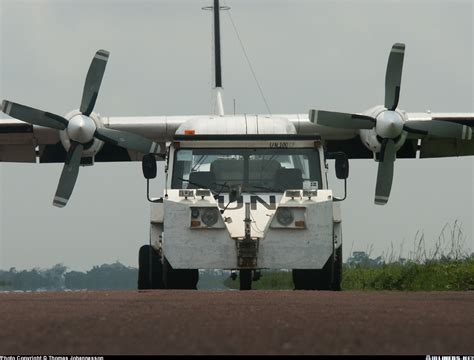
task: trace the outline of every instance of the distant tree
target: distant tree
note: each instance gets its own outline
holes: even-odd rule
[[[11,268],[9,272],[1,279],[8,282],[11,288],[21,290],[35,290],[42,287],[43,284],[41,275],[38,273],[37,269],[29,270],[30,271],[25,270],[17,272],[15,268]]]
[[[85,273],[77,271],[70,271],[65,274],[65,288],[68,289],[87,289],[87,278]]]
[[[363,251],[355,251],[357,252],[353,252],[351,257],[349,257],[346,263],[349,267],[378,267],[384,265],[384,262],[381,256],[378,257],[374,259],[371,259],[367,253]]]
[[[137,283],[138,270],[136,268],[128,267],[118,262],[111,264],[105,264],[98,266],[93,266],[93,268],[85,273],[74,271],[65,274],[65,286],[69,289],[91,289],[95,290],[102,289],[136,289]]]
[[[40,275],[42,276],[44,283],[47,288],[54,289],[60,289],[64,288],[65,282],[65,274],[68,268],[62,264],[55,264],[52,268],[40,271]]]
[[[36,268],[29,270],[18,271],[13,266],[8,272],[4,271],[0,271],[0,281],[7,284],[6,285],[8,289],[17,290],[36,290],[40,289],[51,290],[58,290],[64,287],[64,274],[67,268],[61,264],[57,264],[51,268],[44,270]]]

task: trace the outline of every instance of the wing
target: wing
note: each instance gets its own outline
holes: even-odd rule
[[[442,122],[465,125],[464,129],[465,133],[461,135],[459,139],[435,137],[423,132],[413,133],[408,133],[407,137],[400,149],[397,152],[397,158],[424,158],[447,157],[470,156],[474,155],[474,137],[471,135],[474,131],[474,113],[407,113],[405,125],[410,128],[410,123],[414,124],[427,121],[427,128],[431,127],[428,123],[432,121],[437,123],[443,129]],[[332,136],[322,136],[325,141],[326,150],[330,152],[343,151],[352,159],[369,159],[374,158],[374,153],[365,146],[358,132],[352,133],[348,132],[344,134],[340,132],[327,133]],[[323,134],[325,126],[319,126],[308,129]]]
[[[60,140],[58,130],[28,124],[12,118],[0,120],[0,161],[7,162],[38,162],[42,163],[57,162],[64,162],[66,158],[66,152]],[[362,142],[357,129],[338,129],[316,124],[310,121],[307,114],[283,114],[274,116],[280,118],[286,118],[292,123],[299,134],[319,134],[325,142],[328,151],[343,151],[351,158],[373,158],[374,154]],[[175,133],[178,128],[189,120],[198,118],[201,116],[151,116],[147,117],[101,117],[100,121],[104,127],[133,133],[146,137],[163,145],[168,141],[172,141]],[[402,147],[397,151],[397,158],[416,158],[418,150],[420,158],[474,155],[474,140],[457,140],[437,138],[426,135],[418,135],[412,138],[408,137]],[[474,127],[474,114],[444,113],[408,113],[406,124],[410,125],[410,121],[446,121]],[[105,144],[95,157],[95,161],[100,162],[129,161],[141,161],[142,154],[115,145]]]
[[[33,126],[18,120],[10,119],[5,120],[0,120],[0,161],[7,162],[36,162],[36,153],[34,143]]]
[[[466,133],[465,139],[444,139],[427,136],[421,137],[420,144],[417,148],[419,151],[419,158],[426,158],[468,156],[474,155],[474,138],[468,139],[468,134]],[[469,127],[474,130],[474,113],[408,113],[408,119],[406,123],[409,125],[411,121],[440,121],[450,123],[455,123]]]
[[[19,120],[10,118],[8,119],[0,119],[0,162],[60,163],[66,160],[67,153],[60,139],[60,130],[29,124]],[[109,129],[126,131],[140,135],[160,143],[162,150],[166,141],[172,138],[178,126],[190,117],[167,117],[159,116],[157,117],[100,117],[101,126]],[[105,143],[93,159],[98,162],[141,161],[143,154],[109,143]]]
[[[59,130],[28,124],[19,120],[11,119],[0,120],[0,161],[7,162],[38,162],[43,163],[64,162],[67,155],[66,151],[60,139]],[[205,121],[210,116],[151,116],[147,117],[99,117],[100,123],[106,128],[133,133],[150,139],[160,144],[163,150],[165,143],[173,140],[176,130],[182,125],[191,120],[201,119]],[[296,132],[302,134],[319,134],[324,139],[354,142],[356,136],[358,140],[357,130],[336,129],[311,123],[307,114],[286,114],[273,116],[279,120],[286,119],[293,124]],[[143,154],[120,147],[107,142],[95,156],[94,160],[98,162],[129,161],[141,161]],[[264,115],[254,116],[250,117],[255,121],[267,121],[270,116]],[[359,146],[361,141],[357,140]]]

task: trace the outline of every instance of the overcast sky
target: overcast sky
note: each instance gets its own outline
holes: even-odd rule
[[[406,50],[399,107],[409,112],[430,110],[434,112],[474,112],[473,103],[473,34],[474,6],[472,1],[246,1],[227,1],[272,113],[307,113],[310,108],[352,112],[360,112],[383,102],[385,70],[390,49],[394,42],[405,42]],[[106,48],[111,54],[95,110],[103,115],[122,116],[209,114],[212,109],[212,72],[211,13],[200,10],[211,0],[201,1],[41,1],[0,0],[0,70],[0,97],[60,114],[78,108],[87,70],[95,51]],[[51,205],[63,164],[4,164],[0,165],[0,269],[48,267],[59,262],[77,271],[117,260],[136,267],[139,247],[148,241],[149,211],[140,163],[97,164],[93,167],[81,168],[74,192],[66,208],[58,209]],[[351,251],[373,249],[373,256],[389,251],[392,243],[396,252],[412,250],[416,231],[423,231],[428,248],[433,245],[445,224],[461,223],[467,246],[473,251],[474,189],[474,158],[396,160],[391,199],[386,207],[373,204],[377,164],[370,160],[351,161],[347,200],[343,204],[344,259]],[[226,13],[222,17],[223,79],[226,111],[231,114],[235,98],[238,113],[267,113]],[[333,181],[335,191],[342,195],[342,182]],[[160,190],[158,181],[151,186],[157,196]]]

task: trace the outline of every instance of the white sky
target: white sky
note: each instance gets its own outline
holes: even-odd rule
[[[474,112],[473,105],[473,34],[474,6],[472,1],[248,1],[226,0],[273,113],[306,113],[311,108],[340,111],[359,112],[383,102],[385,70],[390,48],[395,41],[407,43],[399,107],[410,112],[430,110],[434,112]],[[78,107],[88,66],[96,50],[107,49],[111,54],[95,110],[104,115],[169,115],[208,114],[211,110],[212,59],[211,44],[211,13],[199,10],[212,1],[34,1],[0,0],[0,97],[60,114]],[[46,267],[61,262],[73,269],[84,270],[96,265],[117,260],[136,267],[139,247],[148,241],[149,206],[145,197],[145,186],[140,163],[100,164],[82,169],[68,207],[59,210],[51,205],[63,164],[4,164],[0,166],[0,269]],[[412,249],[416,231],[424,231],[428,248],[435,242],[443,226],[458,220],[466,237],[466,246],[473,250],[474,190],[474,159],[469,158],[398,160],[395,165],[395,177],[389,204],[382,207],[373,204],[377,164],[369,160],[351,161],[348,198],[343,204],[344,258],[351,251],[373,249],[373,256],[388,251],[392,243],[397,252],[402,244],[405,251]],[[267,113],[243,56],[227,15],[222,14],[223,77],[226,112],[232,112],[234,97],[239,113]],[[333,188],[341,195],[342,182],[336,181]],[[157,195],[160,184],[153,184]]]

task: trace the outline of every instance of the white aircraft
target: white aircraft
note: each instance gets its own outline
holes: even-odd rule
[[[216,113],[212,115],[132,117],[103,117],[93,112],[109,55],[104,49],[96,52],[87,74],[80,107],[63,116],[36,109],[7,100],[2,101],[2,111],[12,118],[0,120],[0,162],[65,162],[53,202],[56,207],[64,207],[71,196],[81,165],[92,165],[97,161],[143,161],[144,175],[149,179],[156,176],[156,161],[166,161],[165,191],[161,199],[151,199],[150,244],[141,247],[139,258],[139,288],[196,288],[199,268],[240,270],[240,289],[250,289],[252,280],[262,268],[291,268],[296,289],[340,289],[342,254],[342,224],[338,199],[332,195],[326,176],[326,158],[336,158],[337,177],[346,180],[348,173],[347,158],[372,158],[379,163],[375,193],[375,204],[384,205],[390,198],[395,158],[423,158],[474,155],[472,136],[474,114],[448,113],[408,113],[398,108],[405,46],[399,42],[393,45],[389,55],[385,81],[385,102],[362,113],[353,114],[312,109],[302,114],[260,115],[224,115],[220,49],[220,1],[214,0],[214,35]]]

